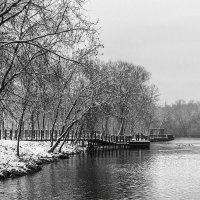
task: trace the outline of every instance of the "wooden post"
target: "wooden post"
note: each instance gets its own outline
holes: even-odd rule
[[[36,131],[34,130],[32,130],[31,141],[35,141],[35,137]]]
[[[41,130],[38,130],[37,141],[40,141],[41,135]]]
[[[40,134],[41,133],[40,137],[41,136],[40,140],[42,141],[43,139],[44,134],[44,130],[41,130]]]
[[[6,129],[4,130],[5,134],[5,141],[7,138],[7,130]]]
[[[23,139],[27,141],[29,138],[29,130],[24,130],[24,133],[25,139]],[[21,136],[21,140],[23,137],[24,136]],[[22,134],[21,133],[21,135],[22,135]]]
[[[40,139],[40,130],[37,131],[37,136],[36,140],[39,141]]]
[[[28,130],[28,140],[31,140],[32,132],[32,130]]]
[[[18,140],[17,139],[17,130],[14,130],[14,139]]]
[[[32,140],[32,130],[29,130],[29,140]]]
[[[28,140],[28,130],[24,130],[24,140]],[[23,138],[22,136],[21,139]]]
[[[29,140],[31,140],[32,142],[33,137],[33,133],[34,135],[33,130],[29,130]]]
[[[38,130],[35,130],[35,136],[34,140],[37,141],[37,138]]]
[[[46,137],[45,139],[47,142],[49,137],[47,136],[51,136],[49,134],[49,130],[45,130],[45,135]]]
[[[27,138],[26,140],[30,140],[31,136],[31,130],[27,130],[27,132],[25,129]]]
[[[10,140],[12,140],[13,131],[11,129],[10,132]]]

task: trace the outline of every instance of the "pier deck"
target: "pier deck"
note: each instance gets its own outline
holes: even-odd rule
[[[90,148],[115,148],[134,149],[146,149],[150,148],[150,141],[146,140],[142,140],[138,141],[133,140],[134,136],[130,135],[114,135],[102,134],[98,132],[93,132],[95,133],[85,133],[77,135],[71,134],[71,133],[67,135],[66,142],[77,143],[83,146],[87,146]],[[27,130],[23,130],[21,133],[21,140],[24,141],[50,141],[51,135],[51,131],[47,130],[33,130],[35,131]],[[5,130],[4,132],[0,130],[0,139],[7,139],[16,140],[17,138],[17,130]],[[53,139],[55,142],[60,135],[60,131],[59,130],[55,130],[53,135]]]

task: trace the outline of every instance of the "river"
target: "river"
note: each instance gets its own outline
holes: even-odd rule
[[[36,200],[58,200],[62,200],[66,199],[73,200],[104,200],[115,200],[119,199],[127,200],[131,199],[136,200],[163,200],[167,199],[180,200],[200,200],[200,139],[190,139],[182,138],[166,143],[152,143],[150,150],[106,150],[88,154],[76,155],[67,160],[62,160],[56,163],[49,164],[44,166],[42,171],[35,174],[13,179],[8,179],[0,182],[0,199],[5,200]]]

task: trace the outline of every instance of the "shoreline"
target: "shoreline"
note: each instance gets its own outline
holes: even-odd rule
[[[29,174],[33,174],[37,172],[42,170],[42,166],[45,164],[54,163],[52,162],[57,162],[62,159],[69,159],[71,154],[72,155],[78,154],[82,152],[83,152],[83,148],[76,146],[74,146],[67,144],[64,145],[61,153],[58,153],[56,149],[54,153],[49,153],[47,152],[50,147],[50,142],[42,142],[24,141],[20,141],[20,155],[18,158],[16,155],[16,151],[17,141],[5,140],[0,140],[0,181],[2,181],[9,178],[14,178],[24,176]]]

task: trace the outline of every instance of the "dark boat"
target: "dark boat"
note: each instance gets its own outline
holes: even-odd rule
[[[156,142],[169,141],[174,140],[174,136],[171,134],[167,134],[163,133],[165,132],[165,129],[163,128],[152,128],[151,127],[150,132],[149,138],[150,142]]]

